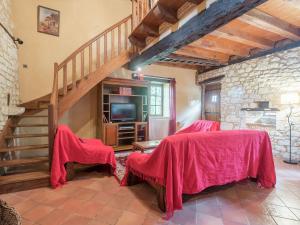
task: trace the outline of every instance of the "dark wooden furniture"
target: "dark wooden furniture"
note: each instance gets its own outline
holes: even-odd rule
[[[99,138],[103,140],[106,145],[113,146],[116,151],[132,149],[132,142],[147,141],[148,139],[148,105],[149,99],[148,88],[149,84],[148,81],[113,78],[107,78],[101,82],[98,87],[98,97],[99,101],[98,110],[98,130]],[[121,122],[116,122],[111,119],[111,103],[131,103],[136,105],[136,113],[137,117],[135,121]],[[129,88],[129,93],[122,93],[122,88]]]
[[[141,151],[142,153],[146,150],[153,149],[155,148],[160,144],[161,140],[154,140],[150,141],[136,142],[133,143],[133,150],[136,151]]]

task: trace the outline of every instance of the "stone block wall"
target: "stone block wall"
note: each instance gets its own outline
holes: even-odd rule
[[[297,93],[300,97],[300,48],[296,48],[281,52],[229,66],[212,71],[203,74],[199,74],[196,79],[200,82],[209,78],[225,75],[222,81],[221,100],[221,117],[222,129],[243,129],[243,119],[245,115],[241,108],[248,107],[256,107],[255,101],[270,101],[270,107],[280,108],[280,111],[276,113],[276,128],[268,130],[272,140],[273,150],[275,154],[279,154],[283,156],[287,156],[287,152],[289,148],[289,128],[286,115],[289,113],[289,106],[281,104],[281,95],[287,93]],[[292,146],[293,156],[300,160],[300,102],[292,107],[294,107],[293,119],[294,123],[292,135]]]
[[[19,102],[19,94],[18,71],[18,65],[17,48],[13,41],[3,29],[4,28],[0,27],[0,107],[0,132],[7,121],[7,116],[2,113],[3,106],[7,105],[7,95],[10,94],[10,105],[17,105]],[[12,33],[13,24],[12,20],[11,5],[11,0],[0,0],[0,22]]]

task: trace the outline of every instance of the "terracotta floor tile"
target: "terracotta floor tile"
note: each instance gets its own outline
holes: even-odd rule
[[[300,225],[300,221],[293,220],[277,217],[273,217],[277,224],[278,225]]]
[[[199,213],[197,213],[196,224],[199,225],[223,225],[223,221],[222,218],[218,217],[211,216],[207,214],[197,212]]]
[[[150,209],[151,207],[149,202],[142,201],[138,199],[136,199],[132,201],[131,202],[126,210],[137,214],[140,215],[146,215]]]
[[[289,208],[296,216],[300,221],[300,209],[290,208]]]
[[[38,219],[38,224],[41,225],[60,225],[65,222],[68,218],[70,218],[73,214],[65,210],[59,209],[55,209],[47,215],[39,220]]]
[[[111,225],[116,224],[116,223],[120,217],[122,215],[123,211],[118,209],[112,208],[108,206],[106,206],[102,208],[98,214],[95,219],[96,220],[100,222],[103,222]]]
[[[19,196],[14,193],[10,193],[8,194],[4,194],[0,195],[0,199],[1,199],[5,201],[10,205],[14,205],[19,203],[25,200],[25,198]]]
[[[222,214],[224,221],[227,221],[227,223],[231,222],[233,223],[248,224],[248,220],[247,215],[245,210],[240,208],[226,206],[222,206],[221,208]]]
[[[92,199],[97,193],[97,191],[92,190],[85,188],[79,188],[77,192],[76,193],[76,197],[77,199],[86,201]]]
[[[248,220],[250,225],[276,225],[275,221],[274,220],[271,216],[267,215],[248,215]]]
[[[101,203],[106,204],[114,198],[116,196],[113,194],[102,191],[98,192],[98,193],[94,195],[92,199]]]
[[[138,215],[137,214],[126,211],[125,210],[117,222],[116,225],[142,225],[145,219],[145,217]]]
[[[24,201],[22,201],[14,205],[15,209],[21,214],[24,214],[25,213],[37,205],[37,202],[36,202],[32,200],[28,199]]]
[[[37,204],[37,205],[22,215],[25,219],[30,220],[28,221],[36,222],[42,218],[46,216],[52,211],[55,209],[53,208],[48,206],[42,205]]]
[[[278,225],[299,225],[300,217],[300,166],[296,167],[284,164],[280,161],[275,160],[277,172],[277,184],[275,189],[263,189],[258,187],[256,183],[246,180],[220,187],[209,188],[200,194],[189,196],[184,196],[183,210],[177,210],[171,220],[167,221],[161,219],[164,215],[157,206],[155,191],[148,184],[144,183],[128,187],[120,187],[115,178],[104,173],[87,173],[82,177],[68,183],[61,188],[54,189],[48,188],[42,188],[10,194],[0,195],[1,198],[6,200],[20,212],[25,225],[58,225],[62,223],[76,225],[86,224],[91,225],[121,225],[125,224],[136,225],[192,225],[199,224],[204,225],[209,224],[232,225],[275,225],[275,219]]]
[[[90,218],[94,218],[100,213],[104,206],[103,204],[93,200],[91,200],[86,202],[82,205],[80,206],[82,207],[77,209],[76,212],[77,214],[82,216],[85,217]]]
[[[92,220],[85,217],[80,216],[76,215],[74,215],[72,216],[63,223],[62,225],[87,225],[92,222]]]
[[[122,210],[126,210],[129,206],[129,205],[132,201],[132,199],[125,196],[121,196],[115,195],[107,204],[107,206],[118,209]]]
[[[66,202],[58,207],[58,208],[63,209],[67,211],[75,213],[76,212],[82,210],[82,204],[83,206],[85,202],[81,200],[74,198],[69,198]]]
[[[281,206],[274,205],[270,205],[267,207],[268,209],[269,214],[273,216],[278,217],[289,219],[292,219],[297,220],[297,218],[292,212],[289,208]]]

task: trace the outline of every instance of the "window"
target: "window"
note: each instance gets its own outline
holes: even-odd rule
[[[150,115],[153,116],[163,116],[163,85],[158,83],[154,83],[150,85]]]
[[[217,95],[213,95],[212,98],[212,102],[215,103],[217,102],[218,96]]]

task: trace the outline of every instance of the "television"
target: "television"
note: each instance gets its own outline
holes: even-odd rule
[[[127,103],[111,103],[111,121],[117,121],[121,122],[128,121],[135,121],[137,118],[137,113],[136,106],[135,104]]]

